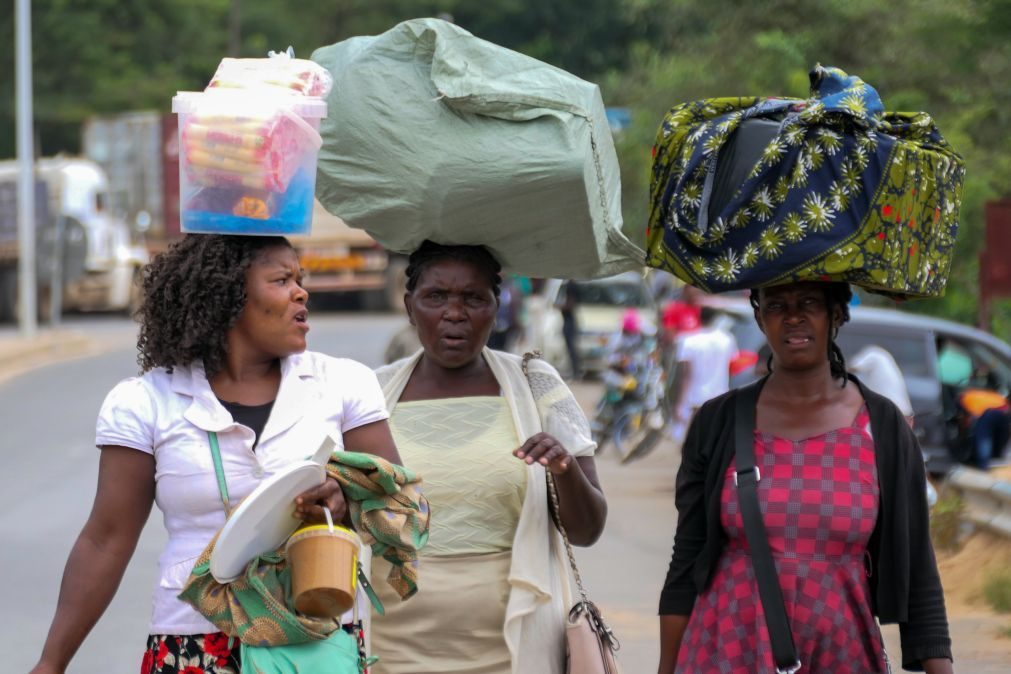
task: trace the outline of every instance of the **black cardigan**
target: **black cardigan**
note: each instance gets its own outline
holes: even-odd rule
[[[911,429],[894,404],[851,378],[859,387],[869,411],[880,491],[879,515],[867,547],[870,554],[872,610],[882,623],[899,623],[904,670],[922,671],[921,661],[930,658],[951,658],[951,646],[942,590],[929,534],[929,516],[922,453]],[[660,599],[660,615],[690,615],[697,595],[710,584],[727,539],[720,523],[720,499],[724,476],[734,456],[734,406],[736,390],[704,403],[692,422],[685,441],[676,483],[677,528],[671,561]]]

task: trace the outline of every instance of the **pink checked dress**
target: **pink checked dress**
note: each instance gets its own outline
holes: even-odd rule
[[[768,536],[802,668],[798,674],[867,674],[888,672],[879,628],[872,614],[866,548],[878,515],[879,493],[873,442],[869,430],[869,415],[863,407],[851,426],[797,442],[755,431],[756,461],[761,473],[758,492]],[[751,565],[733,475],[733,462],[725,477],[721,498],[721,523],[729,539],[710,587],[697,598],[681,647],[676,671],[680,674],[746,674],[775,672],[765,619]]]

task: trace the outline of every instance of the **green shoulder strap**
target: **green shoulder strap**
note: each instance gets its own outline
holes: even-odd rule
[[[207,431],[210,444],[212,459],[217,479],[220,496],[225,510],[226,516],[230,513],[230,503],[228,491],[216,432]]]

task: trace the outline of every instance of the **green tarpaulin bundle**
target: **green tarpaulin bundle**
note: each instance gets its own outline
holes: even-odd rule
[[[331,72],[335,83],[328,100],[328,117],[322,123],[316,194],[323,206],[352,226],[363,229],[391,251],[409,253],[427,238],[441,244],[486,245],[507,270],[531,276],[590,278],[641,268],[645,253],[622,234],[619,166],[598,87],[559,69],[477,38],[453,24],[435,19],[405,21],[380,36],[352,38],[314,52],[312,58]]]

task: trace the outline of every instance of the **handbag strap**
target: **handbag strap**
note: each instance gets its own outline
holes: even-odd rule
[[[765,379],[739,389],[735,398],[735,468],[734,479],[754,573],[763,607],[777,674],[793,674],[801,668],[783,598],[778,575],[770,549],[757,493],[758,483],[761,478],[754,451],[754,432],[756,425],[756,408],[759,392],[765,383]]]
[[[222,463],[217,433],[209,430],[207,433],[210,445],[211,454],[216,476],[219,492],[222,501],[226,516],[227,517],[231,510],[228,490]]]
[[[555,480],[553,474],[545,468],[546,480],[552,519],[563,541],[570,567],[581,599],[570,612],[581,610],[588,614],[591,618],[591,623],[595,623],[601,637],[613,652],[620,649],[620,643],[609,626],[605,624],[598,610],[588,596],[582,581],[575,558],[574,552],[561,518],[560,504]],[[525,353],[521,365],[524,374],[528,381],[530,376],[528,366],[529,360],[542,357],[539,351]]]
[[[555,481],[551,472],[546,469],[546,479],[552,513],[552,518],[562,538],[568,559],[573,575],[582,603],[589,603],[589,599],[585,589],[576,563],[573,549],[569,540],[565,529],[561,522],[560,507]]]
[[[550,470],[545,469],[547,488],[553,521],[562,538],[576,585],[583,603],[587,603],[590,601],[584,588],[575,558],[573,549],[561,520],[560,505],[554,478]],[[529,383],[529,373],[528,364],[530,360],[540,358],[542,354],[538,351],[524,353],[521,365],[523,372]]]

